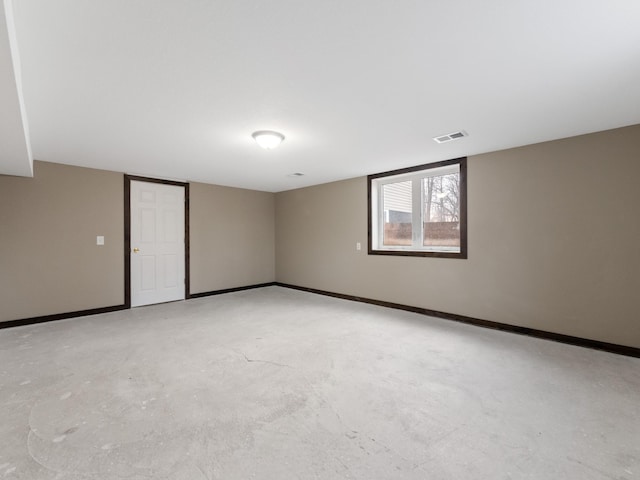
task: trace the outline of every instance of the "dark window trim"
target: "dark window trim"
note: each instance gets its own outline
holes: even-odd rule
[[[189,216],[189,183],[145,177],[124,174],[124,260],[125,270],[124,275],[125,295],[125,308],[131,308],[131,286],[130,282],[131,268],[131,219],[130,215],[131,187],[131,181],[137,181],[177,186],[184,187],[185,192],[185,218],[184,216],[185,229],[185,300],[190,298],[190,259]]]
[[[455,159],[447,160],[379,173],[367,176],[367,222],[368,228],[367,235],[369,255],[407,256],[463,259],[468,259],[467,226],[467,157],[461,157]],[[452,165],[459,164],[460,168],[460,253],[440,252],[413,251],[405,250],[377,250],[373,248],[372,221],[372,181],[379,178],[410,173]]]

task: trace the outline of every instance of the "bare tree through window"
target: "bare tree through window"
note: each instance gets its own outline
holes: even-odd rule
[[[423,217],[424,226],[423,231],[423,246],[460,246],[460,191],[459,187],[460,181],[458,173],[429,177],[422,179],[424,204]]]
[[[370,201],[369,230],[369,254],[397,255],[433,256],[453,258],[467,258],[466,219],[466,158],[459,158],[377,174],[369,175],[368,193]]]

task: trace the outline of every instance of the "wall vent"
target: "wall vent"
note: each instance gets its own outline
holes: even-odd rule
[[[464,131],[456,131],[458,132],[453,132],[448,134],[435,137],[432,139],[438,143],[444,143],[464,137],[468,136],[468,134]]]

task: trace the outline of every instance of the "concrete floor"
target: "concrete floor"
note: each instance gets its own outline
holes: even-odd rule
[[[462,479],[640,479],[640,359],[626,357],[276,287],[268,288],[0,331],[0,478],[85,480],[142,479]]]

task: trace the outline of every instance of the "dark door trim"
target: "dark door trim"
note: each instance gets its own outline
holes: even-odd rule
[[[190,298],[190,273],[189,269],[190,261],[189,244],[190,246],[189,231],[189,183],[144,177],[124,174],[124,288],[125,308],[131,308],[131,283],[130,279],[131,273],[131,213],[130,209],[131,199],[131,181],[137,181],[177,186],[184,187],[185,211],[184,221],[185,237],[185,300]]]

